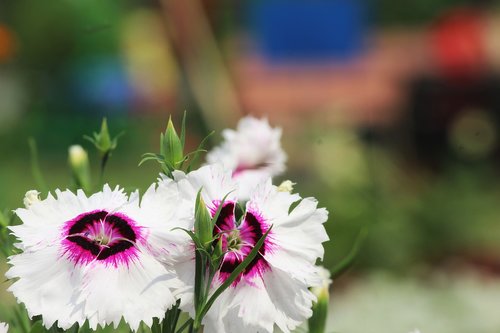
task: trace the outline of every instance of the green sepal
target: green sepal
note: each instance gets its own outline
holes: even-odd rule
[[[328,288],[325,288],[320,294],[318,298],[317,302],[313,303],[312,309],[313,315],[309,318],[308,323],[309,333],[324,333],[326,328],[326,322],[328,314],[329,298]]]

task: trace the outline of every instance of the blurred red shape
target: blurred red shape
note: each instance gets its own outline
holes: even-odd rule
[[[12,34],[8,28],[4,25],[0,24],[0,62],[3,62],[8,60],[13,56],[14,52],[14,39]]]
[[[473,76],[482,72],[486,66],[487,58],[486,44],[484,39],[486,26],[486,22],[484,17],[481,12],[473,9],[460,8],[452,10],[442,17],[432,28],[430,32],[430,37],[431,47],[438,67],[445,76],[453,78],[467,76]]]

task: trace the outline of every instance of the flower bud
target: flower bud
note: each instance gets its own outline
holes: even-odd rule
[[[315,295],[317,297],[317,301],[313,305],[312,309],[313,313],[312,317],[308,320],[309,329],[309,333],[323,333],[325,332],[327,316],[328,316],[329,294],[329,285],[331,284],[330,273],[329,271],[322,267],[318,267],[319,269],[319,274],[322,280],[321,284],[310,289]]]
[[[23,200],[23,202],[26,208],[28,208],[38,201],[40,201],[39,194],[41,193],[36,190],[30,190],[28,191],[27,191]]]
[[[201,195],[201,189],[198,193],[196,200],[195,215],[195,233],[207,251],[209,249],[212,243],[213,239],[213,229],[212,220],[209,213],[205,203]]]
[[[287,192],[291,193],[293,190],[294,185],[296,185],[297,184],[289,180],[284,180],[278,187],[278,191],[281,192]]]
[[[72,168],[79,168],[86,164],[88,164],[88,155],[86,151],[79,145],[71,145],[68,150],[69,154],[69,161]]]
[[[165,158],[166,162],[174,169],[176,169],[183,158],[183,146],[182,141],[178,135],[172,122],[171,118],[169,118],[167,128],[165,132],[162,136],[161,145],[161,153]]]
[[[86,151],[79,145],[71,145],[68,150],[69,156],[69,162],[72,172],[74,180],[78,188],[81,188],[85,190],[90,190],[90,168],[89,164],[88,155]]]
[[[105,164],[112,151],[116,149],[117,145],[118,137],[119,139],[120,134],[112,139],[108,129],[107,121],[104,117],[101,124],[101,128],[99,132],[94,132],[92,137],[88,136],[84,136],[84,138],[91,142],[96,148],[99,152]]]

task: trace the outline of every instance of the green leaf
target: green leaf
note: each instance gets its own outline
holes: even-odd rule
[[[46,333],[47,331],[43,325],[40,321],[35,322],[31,328],[30,333]]]
[[[209,137],[215,133],[216,132],[212,131],[202,140],[198,147],[195,151],[197,152],[193,157],[190,162],[187,168],[187,172],[189,172],[191,170],[193,163],[195,163],[198,159],[201,151],[202,153],[203,149],[203,148],[205,144]]]
[[[225,281],[213,294],[209,299],[197,317],[195,323],[200,323],[208,311],[215,301],[220,295],[225,290],[229,287],[254,259],[257,255],[263,245],[266,238],[271,230],[273,226],[271,225],[267,231],[259,240],[251,251],[243,261],[239,264]]]
[[[161,331],[161,327],[158,318],[153,318],[153,322],[151,328],[151,332],[154,333],[162,333]]]
[[[183,150],[184,150],[185,146],[185,136],[186,118],[186,111],[184,111],[182,120],[181,129],[181,134],[180,139]]]

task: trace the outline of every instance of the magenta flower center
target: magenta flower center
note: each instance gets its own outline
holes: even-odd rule
[[[106,211],[102,210],[82,214],[71,220],[66,223],[63,231],[64,235],[63,246],[65,254],[76,263],[88,263],[94,261],[99,261],[110,262],[116,265],[121,262],[128,262],[129,259],[136,256],[136,242],[140,235],[140,229],[136,226],[134,221],[122,214],[114,213],[109,213]]]
[[[234,211],[235,209],[235,203],[231,202],[226,202],[221,210],[214,229],[214,235],[220,234],[222,244],[223,252],[227,252],[224,257],[219,273],[220,280],[225,281],[235,269],[247,256],[252,250],[261,237],[266,233],[269,226],[258,212],[251,211],[247,211],[241,221],[240,225],[237,225]],[[240,275],[235,282],[236,285],[243,278],[249,281],[256,276],[260,276],[270,268],[264,257],[266,251],[270,251],[272,247],[271,238],[269,234],[258,254]],[[213,216],[217,208],[211,210]]]

